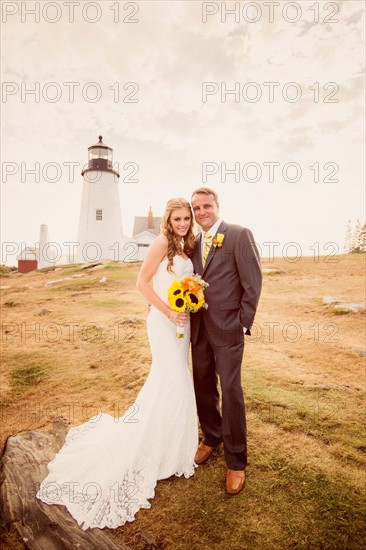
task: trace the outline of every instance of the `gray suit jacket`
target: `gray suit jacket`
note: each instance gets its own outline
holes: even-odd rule
[[[191,315],[191,335],[192,345],[196,343],[201,322],[204,321],[209,337],[216,345],[223,346],[241,342],[243,338],[243,326],[249,329],[253,323],[260,295],[262,283],[262,276],[258,251],[252,234],[250,230],[237,225],[228,224],[223,221],[219,227],[218,233],[224,234],[224,240],[221,248],[212,246],[208,255],[205,266],[202,265],[201,248],[201,233],[197,238],[196,246],[191,259],[195,270],[209,285],[205,292],[208,309],[202,309],[198,312]],[[250,335],[250,329],[246,332]]]

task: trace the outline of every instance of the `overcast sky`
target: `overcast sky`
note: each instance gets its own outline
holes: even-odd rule
[[[154,215],[162,215],[166,200],[177,195],[189,198],[193,190],[203,184],[214,188],[219,193],[223,219],[251,228],[265,256],[265,242],[279,242],[277,256],[289,241],[298,243],[304,255],[311,254],[316,242],[322,254],[331,252],[326,243],[335,243],[342,252],[347,221],[364,220],[364,79],[364,2],[351,0],[334,2],[208,2],[175,0],[134,2],[38,2],[39,14],[31,13],[37,2],[2,2],[2,173],[2,241],[34,246],[42,223],[48,224],[50,239],[59,243],[76,240],[82,187],[81,169],[87,161],[87,149],[102,133],[104,142],[114,149],[114,161],[118,163],[121,176],[119,184],[124,234],[131,235],[134,215],[146,215],[151,205]],[[34,168],[39,161],[40,182],[28,170]],[[234,7],[237,13],[224,13]]]

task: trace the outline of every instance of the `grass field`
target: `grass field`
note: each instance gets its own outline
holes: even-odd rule
[[[226,468],[222,448],[188,480],[176,478],[159,482],[151,510],[140,510],[135,521],[107,534],[113,539],[124,542],[135,550],[146,550],[150,548],[208,550],[365,549],[365,441],[364,437],[365,387],[365,313],[336,313],[332,305],[323,305],[323,297],[331,294],[343,302],[364,304],[365,255],[348,255],[328,258],[302,258],[295,263],[281,259],[263,260],[263,267],[279,269],[279,273],[265,275],[262,297],[251,337],[247,337],[242,372],[242,380],[247,406],[249,462],[246,487],[239,496],[227,496],[224,487]],[[146,303],[135,287],[139,264],[120,264],[112,262],[102,268],[83,270],[76,266],[67,266],[56,272],[12,273],[1,277],[2,345],[1,412],[2,424],[1,443],[3,448],[8,437],[22,431],[47,429],[54,417],[61,416],[75,426],[101,411],[120,416],[134,400],[148,373],[151,359],[146,336]],[[24,547],[14,535],[3,530],[3,547],[15,550]],[[48,281],[71,278],[46,287]]]

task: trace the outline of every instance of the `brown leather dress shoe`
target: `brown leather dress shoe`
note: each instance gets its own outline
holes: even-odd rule
[[[228,469],[226,479],[226,491],[230,494],[237,494],[243,489],[245,481],[245,470],[234,470]]]
[[[205,463],[211,455],[215,448],[215,447],[208,446],[202,443],[201,441],[198,446],[194,461],[198,465]]]

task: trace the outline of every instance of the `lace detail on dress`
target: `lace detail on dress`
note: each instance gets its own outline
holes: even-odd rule
[[[150,508],[151,506],[147,499],[154,497],[154,483],[148,489],[141,469],[126,473],[120,483],[116,482],[109,487],[108,495],[104,493],[101,488],[92,483],[82,489],[72,482],[65,484],[61,487],[53,483],[43,484],[36,496],[47,504],[64,504],[81,526],[84,522],[83,529],[95,527],[103,528],[104,527],[115,528],[129,521],[134,521],[136,512],[141,508]],[[139,487],[143,487],[143,493],[139,491]]]
[[[198,434],[195,399],[192,379],[188,369],[188,354],[190,327],[187,323],[184,338],[176,339],[176,326],[156,309],[152,307],[147,319],[147,327],[152,356],[151,370],[134,403],[122,417],[116,419],[107,414],[97,415],[84,424],[69,429],[63,448],[48,465],[49,473],[41,485],[36,497],[48,504],[64,505],[83,528],[102,527],[115,528],[134,520],[138,509],[151,507],[149,500],[154,498],[157,480],[174,476],[192,477],[195,468],[194,457],[198,441]],[[192,262],[176,255],[174,259],[174,274],[166,272],[166,261],[161,262],[153,281],[157,293],[167,302],[167,290],[173,280],[193,273]]]

